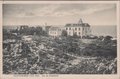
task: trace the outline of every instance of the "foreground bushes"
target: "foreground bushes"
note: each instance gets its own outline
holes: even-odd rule
[[[115,59],[111,59],[103,58],[99,57],[101,58],[97,58],[96,60],[83,60],[77,65],[67,68],[65,73],[70,74],[116,74],[117,72],[117,62],[115,57]]]
[[[3,44],[4,48],[3,49],[3,73],[6,74],[43,74],[47,73],[52,74],[115,74],[117,73],[117,69],[116,48],[116,43],[111,40],[107,41],[106,40],[104,41],[98,39],[90,44],[86,44],[82,43],[83,42],[78,39],[71,38],[57,39],[53,39],[49,40],[46,38],[39,39],[37,40],[33,40],[28,42],[22,41],[17,41],[11,44]],[[72,62],[77,59],[78,61],[78,63],[77,64],[73,64]],[[95,57],[94,59],[92,58]]]

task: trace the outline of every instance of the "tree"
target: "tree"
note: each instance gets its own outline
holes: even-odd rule
[[[61,36],[63,36],[67,37],[67,31],[65,30],[63,30]]]
[[[110,36],[106,36],[104,39],[104,41],[112,41],[110,40],[114,37]]]
[[[73,33],[73,38],[77,38],[77,36],[78,38],[77,33]]]
[[[42,31],[42,27],[36,27],[36,33],[37,35],[41,35]]]

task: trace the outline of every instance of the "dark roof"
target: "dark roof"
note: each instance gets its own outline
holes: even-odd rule
[[[53,31],[60,31],[62,29],[59,27],[52,27],[48,30]]]
[[[65,27],[79,27],[77,26],[82,27],[89,27],[91,26],[87,23],[83,23],[81,24],[77,23],[79,24],[75,23],[77,24],[73,23],[74,24],[68,23],[70,24],[66,24]]]

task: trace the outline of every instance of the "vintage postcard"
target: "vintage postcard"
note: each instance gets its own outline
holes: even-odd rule
[[[1,35],[1,74],[1,79],[27,79],[25,78],[34,79],[62,79],[109,79],[120,79],[119,72],[120,68],[119,57],[119,43],[120,34],[119,30],[120,24],[119,25],[120,19],[120,11],[119,7],[120,7],[119,1],[5,1],[0,3],[1,11],[1,31],[0,29]]]

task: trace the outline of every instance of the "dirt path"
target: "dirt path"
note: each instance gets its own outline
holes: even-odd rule
[[[73,65],[77,65],[78,64],[83,60],[95,60],[97,58],[95,57],[81,57],[73,55],[66,53],[69,57],[70,56],[75,57],[75,59],[69,62]]]

